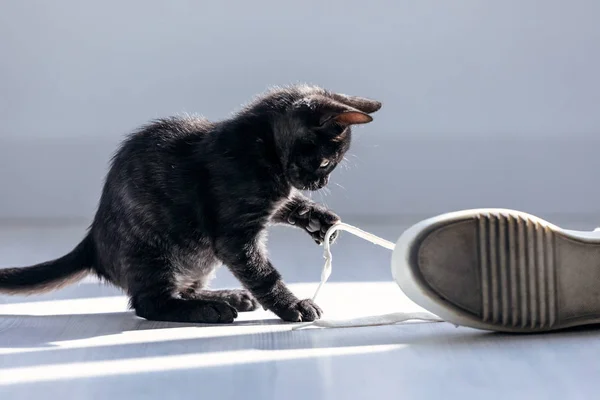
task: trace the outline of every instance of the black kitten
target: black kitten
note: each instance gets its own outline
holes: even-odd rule
[[[56,260],[28,267],[0,270],[0,292],[30,294],[56,289],[92,273],[126,290],[137,315],[148,319],[183,322],[232,322],[239,311],[255,310],[259,304],[287,321],[313,321],[321,316],[322,310],[310,300],[299,300],[290,292],[269,260],[264,245],[266,227],[271,223],[292,224],[306,231],[320,244],[327,229],[340,219],[334,213],[304,197],[298,190],[316,190],[326,186],[331,173],[351,145],[350,125],[372,122],[371,114],[381,107],[380,102],[332,93],[317,87],[296,86],[272,91],[254,101],[232,118],[216,123],[193,117],[162,119],[145,126],[127,139],[115,156],[108,174],[96,216],[85,239],[69,254]],[[208,291],[205,287],[220,263],[226,264],[247,290]]]

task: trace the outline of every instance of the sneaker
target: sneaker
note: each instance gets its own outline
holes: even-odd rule
[[[502,209],[475,209],[445,214],[422,221],[405,231],[396,243],[392,259],[392,274],[400,287],[412,301],[448,322],[458,325],[487,330],[510,332],[542,332],[589,324],[600,323],[600,230],[589,232],[566,230],[532,215],[517,211]]]

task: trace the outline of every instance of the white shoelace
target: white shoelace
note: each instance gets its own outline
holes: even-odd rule
[[[395,313],[341,320],[331,320],[323,319],[307,323],[299,324],[291,328],[294,330],[301,329],[309,326],[314,327],[335,328],[369,326],[389,325],[412,320],[416,320],[432,322],[444,322],[439,317],[427,312],[414,312],[410,313],[399,312]],[[391,250],[395,248],[395,244],[358,228],[344,223],[337,223],[330,228],[326,233],[324,239],[324,253],[325,263],[321,275],[321,280],[313,296],[313,301],[316,299],[320,291],[330,276],[332,271],[332,255],[330,247],[330,238],[333,233],[340,230],[346,231],[368,241]]]

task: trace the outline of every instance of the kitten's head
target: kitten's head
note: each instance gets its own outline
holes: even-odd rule
[[[296,86],[291,88],[281,89],[272,92],[261,102],[273,116],[273,125],[276,143],[285,172],[291,185],[300,190],[317,190],[327,185],[331,173],[343,159],[351,144],[351,126],[371,122],[372,118],[369,114],[374,113],[381,108],[381,103],[373,100],[329,92],[315,86]]]

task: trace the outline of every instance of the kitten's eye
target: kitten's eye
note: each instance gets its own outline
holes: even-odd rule
[[[330,161],[326,159],[325,159],[321,162],[320,167],[320,168],[324,168],[328,166],[330,163]]]

